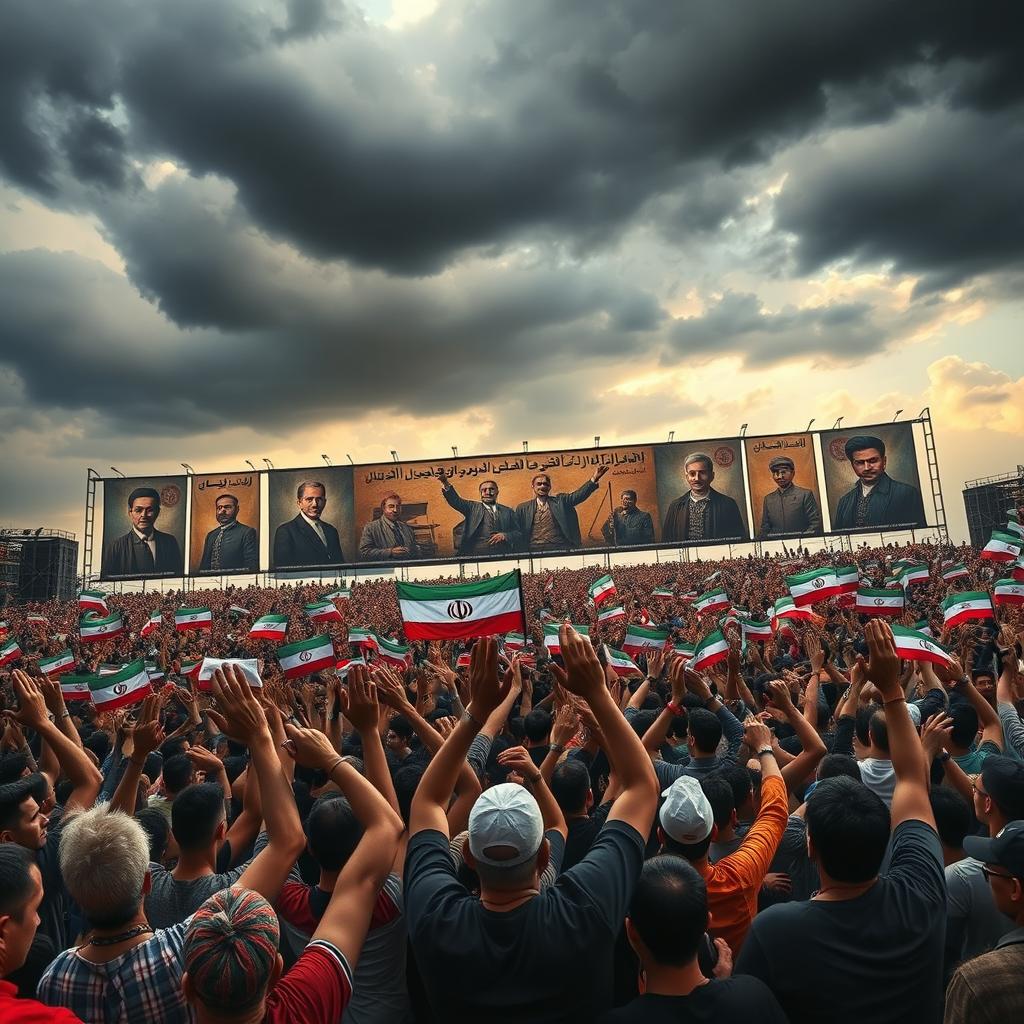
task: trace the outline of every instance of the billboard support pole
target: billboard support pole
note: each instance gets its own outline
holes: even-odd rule
[[[949,540],[935,444],[930,413],[930,407],[925,407],[922,411],[920,416],[924,433],[927,461],[932,494],[933,505],[939,537],[942,543],[948,544]]]
[[[87,492],[83,551],[83,589],[87,589],[91,586],[93,561],[93,545],[95,522],[96,483],[100,478],[99,474],[90,466],[87,470]]]

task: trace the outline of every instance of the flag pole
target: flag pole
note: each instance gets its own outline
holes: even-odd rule
[[[524,640],[524,644],[529,640],[526,623],[525,602],[522,585],[522,575],[521,571],[518,567],[513,571],[516,573],[519,592],[522,629]]]

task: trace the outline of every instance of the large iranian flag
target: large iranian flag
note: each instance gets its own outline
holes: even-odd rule
[[[269,614],[259,617],[250,628],[248,636],[273,640],[282,640],[286,636],[288,628],[288,615]]]
[[[607,665],[612,668],[617,676],[624,676],[642,674],[637,666],[628,653],[614,649],[605,643],[604,650]]]
[[[971,574],[965,564],[961,563],[955,563],[942,570],[941,575],[944,582],[951,582],[959,578],[963,578],[967,577]]]
[[[954,627],[968,621],[994,618],[994,609],[988,593],[984,591],[976,591],[951,594],[941,603],[944,615],[944,627]]]
[[[729,643],[720,630],[714,630],[696,645],[692,667],[696,671],[701,671],[727,659],[730,647]]]
[[[212,630],[212,611],[206,607],[183,608],[176,609],[174,614],[175,626],[176,631],[181,632],[195,630]]]
[[[140,636],[145,637],[158,630],[162,625],[162,616],[160,612],[154,610],[150,615],[146,623],[140,628]]]
[[[0,667],[9,664],[17,660],[22,656],[22,651],[16,638],[11,638],[5,641],[0,648]]]
[[[378,637],[377,654],[380,659],[390,665],[403,669],[411,665],[412,661],[411,647],[401,644],[395,640],[382,637]]]
[[[62,675],[59,680],[62,695],[65,702],[88,701],[92,698],[88,680],[90,676]]]
[[[669,639],[669,631],[637,625],[631,625],[627,627],[622,649],[630,655],[645,654],[663,650]]]
[[[597,618],[598,623],[605,624],[624,619],[628,616],[621,604],[598,609]]]
[[[343,617],[335,605],[330,600],[323,600],[306,604],[304,607],[306,615],[311,621],[318,622],[343,621]]]
[[[724,589],[717,588],[697,596],[694,605],[694,609],[698,615],[729,608],[730,601]]]
[[[786,578],[786,583],[796,606],[801,607],[825,600],[842,593],[834,568],[829,567],[810,570]]]
[[[108,640],[121,635],[125,632],[124,620],[120,612],[116,612],[111,615],[103,618],[92,615],[83,616],[79,624],[81,642],[95,642]]]
[[[286,678],[295,678],[311,674],[334,666],[336,661],[332,640],[328,635],[318,635],[306,640],[277,648],[276,655]]]
[[[559,637],[560,623],[546,623],[544,626],[544,645],[550,655],[555,656],[561,654]],[[589,628],[585,626],[573,624],[572,628],[583,638],[590,642]]]
[[[855,594],[859,586],[860,573],[857,565],[848,565],[844,566],[836,567],[834,571],[841,594]]]
[[[993,589],[994,604],[998,606],[1013,605],[1024,605],[1024,583],[1008,578],[995,581]]]
[[[930,578],[930,570],[928,565],[924,564],[903,565],[898,574],[898,578],[904,590],[914,583],[927,582]]]
[[[106,600],[107,596],[104,592],[96,590],[82,590],[78,596],[78,605],[81,612],[93,611],[105,616],[109,614],[107,602]]]
[[[515,653],[525,648],[526,640],[524,633],[515,632],[511,632],[505,635],[503,646],[506,652]]]
[[[41,658],[38,663],[41,671],[47,676],[51,676],[61,671],[74,665],[76,659],[70,649],[66,649],[61,653],[51,657]]]
[[[234,665],[240,670],[251,688],[262,688],[263,683],[259,673],[258,659],[238,659],[234,658],[224,659],[204,657],[197,676],[197,689],[206,692],[212,690],[212,680],[214,672],[218,667],[222,669],[229,665]]]
[[[474,583],[445,586],[435,586],[397,582],[396,587],[406,637],[410,640],[439,640],[464,639],[501,634],[516,629],[525,630],[525,616],[522,602],[520,572],[514,571]]]
[[[588,594],[592,602],[597,606],[616,595],[616,587],[613,579],[610,574],[605,574],[591,584],[588,589]]]
[[[905,597],[902,591],[889,589],[860,588],[856,595],[855,609],[858,613],[874,616],[902,615],[905,604]]]
[[[948,650],[936,640],[917,630],[895,625],[892,628],[896,649],[901,659],[913,661],[924,661],[932,663],[950,665],[954,663],[954,659]]]
[[[97,711],[102,712],[111,711],[136,704],[153,691],[143,659],[138,659],[123,666],[118,672],[107,675],[94,675],[86,677],[92,702]]]
[[[1024,541],[1018,534],[999,531],[993,531],[990,539],[980,553],[980,558],[1002,562],[1014,562],[1021,554]]]

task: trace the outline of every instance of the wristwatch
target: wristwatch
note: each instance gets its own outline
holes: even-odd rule
[[[756,756],[759,757],[771,754],[773,755],[773,751],[771,747],[767,747],[759,750],[755,752]]]

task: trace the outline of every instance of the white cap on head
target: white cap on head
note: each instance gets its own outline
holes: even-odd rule
[[[660,824],[665,833],[676,842],[689,845],[701,842],[710,836],[714,824],[713,811],[698,781],[690,776],[682,776],[674,781],[671,786],[662,793],[664,800],[659,815]]]
[[[916,728],[921,728],[921,711],[919,706],[914,703],[907,703],[907,709],[912,722]]]
[[[468,825],[468,840],[470,852],[479,863],[499,868],[519,866],[535,856],[540,848],[544,833],[542,816],[535,798],[521,786],[513,783],[504,783],[486,789],[476,801],[470,813]],[[514,849],[515,854],[507,859],[488,856],[487,851],[498,847]]]

